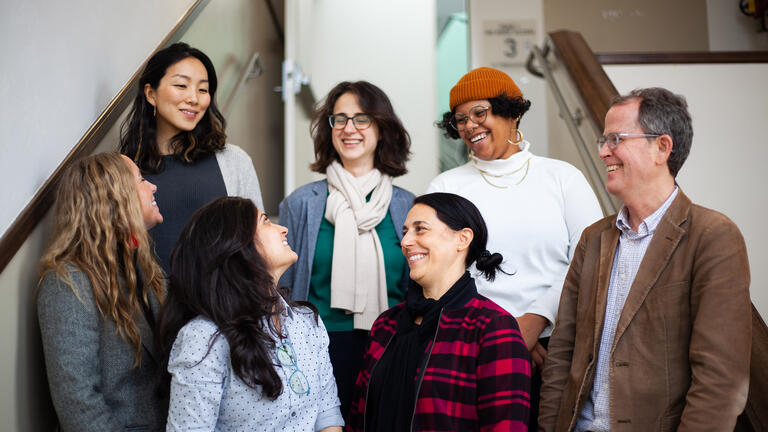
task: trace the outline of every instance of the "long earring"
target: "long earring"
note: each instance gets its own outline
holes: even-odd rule
[[[153,117],[156,117],[156,113],[157,111],[156,106],[153,105]]]

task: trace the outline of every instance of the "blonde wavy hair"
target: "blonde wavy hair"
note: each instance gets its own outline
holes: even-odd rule
[[[82,300],[70,276],[73,271],[72,266],[85,273],[90,281],[96,306],[103,318],[113,320],[121,337],[133,346],[135,353],[135,367],[141,362],[141,335],[135,319],[142,311],[138,296],[136,262],[142,271],[145,287],[142,300],[149,305],[147,292],[150,288],[161,302],[164,298],[163,273],[152,255],[149,237],[144,224],[134,177],[125,161],[117,153],[101,153],[78,161],[66,171],[57,187],[57,197],[54,212],[54,235],[40,262],[40,277],[52,271],[73,289],[76,296]]]

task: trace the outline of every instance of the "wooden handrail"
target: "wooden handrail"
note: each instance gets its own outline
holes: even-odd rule
[[[592,51],[579,32],[562,30],[548,34],[555,54],[563,64],[575,85],[591,119],[601,132],[604,128],[604,120],[612,100],[619,94]]]
[[[734,52],[730,51],[728,52],[669,52],[647,53],[599,53],[595,54],[598,60],[602,64],[690,64],[694,63],[701,64],[734,63],[768,63],[768,51],[752,51]]]
[[[594,54],[579,33],[570,31],[560,31],[548,34],[554,51],[570,76],[580,95],[592,120],[603,131],[604,119],[612,100],[618,93],[600,64],[681,63],[761,63],[768,62],[768,52],[736,53],[694,53]],[[753,304],[752,309],[752,342],[749,390],[748,399],[744,412],[739,418],[735,431],[768,431],[768,328]]]
[[[157,51],[173,43],[177,42],[210,0],[196,0],[187,10],[149,57],[139,68],[122,88],[39,190],[10,226],[0,239],[0,274],[31,233],[44,217],[54,202],[56,187],[65,170],[73,163],[81,158],[91,154],[131,101],[141,73],[147,61]]]

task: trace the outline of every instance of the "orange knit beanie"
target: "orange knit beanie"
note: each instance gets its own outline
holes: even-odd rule
[[[449,102],[450,110],[453,111],[455,107],[467,101],[493,98],[498,96],[503,93],[510,98],[522,97],[522,92],[512,79],[504,72],[493,68],[485,67],[481,67],[473,70],[464,75],[455,85],[451,90]]]

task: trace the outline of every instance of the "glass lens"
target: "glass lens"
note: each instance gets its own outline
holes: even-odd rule
[[[307,379],[305,375],[300,370],[296,370],[289,378],[289,385],[292,391],[298,394],[309,394],[309,384]]]
[[[480,124],[484,122],[487,114],[488,108],[479,106],[477,107],[473,107],[469,114],[470,119],[476,124]]]
[[[455,116],[451,118],[450,123],[451,126],[458,131],[462,131],[465,129],[467,121],[467,117],[465,116]]]
[[[343,114],[337,114],[329,116],[330,123],[333,128],[340,129],[344,128],[347,122],[348,118]]]
[[[354,125],[357,129],[364,129],[368,128],[371,124],[372,123],[372,119],[369,115],[365,114],[358,114],[353,117],[353,121]]]
[[[296,365],[295,354],[292,345],[285,343],[278,348],[277,353],[278,359],[282,365],[291,366]]]

